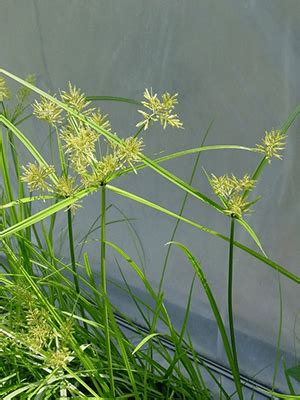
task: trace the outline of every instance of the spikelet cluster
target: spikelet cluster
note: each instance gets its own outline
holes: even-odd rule
[[[162,99],[160,100],[157,95],[152,93],[152,90],[145,89],[144,94],[145,100],[141,102],[147,110],[137,110],[142,115],[143,119],[135,126],[139,127],[143,127],[144,130],[148,129],[151,123],[158,121],[160,122],[164,129],[169,125],[176,128],[182,128],[183,125],[178,116],[174,111],[175,105],[178,103],[177,98],[178,94],[171,95],[167,92],[162,95]]]
[[[251,191],[254,187],[255,181],[251,179],[249,175],[244,175],[244,177],[240,179],[237,178],[233,175],[225,175],[218,177],[212,174],[211,176],[210,183],[214,192],[221,200],[225,206],[224,213],[237,217],[242,217],[243,213],[248,212],[251,205],[243,195],[242,193],[245,191]]]
[[[56,104],[52,101],[42,97],[39,103],[36,99],[33,105],[33,113],[37,118],[42,120],[50,124],[50,125],[55,126],[61,122],[62,122],[62,109]]]
[[[287,135],[285,134],[280,130],[277,130],[273,129],[269,132],[267,131],[266,130],[264,139],[262,140],[262,144],[256,145],[256,151],[259,152],[264,153],[266,158],[267,159],[269,163],[271,163],[271,159],[274,157],[281,160],[283,155],[279,153],[284,150],[285,146],[285,142]]]
[[[23,170],[24,172],[21,180],[27,184],[30,191],[40,190],[45,192],[46,191],[52,191],[50,182],[48,180],[51,174],[55,172],[54,166],[48,166],[40,165],[36,163],[29,163],[25,168],[23,165]]]
[[[69,82],[69,90],[67,91],[62,91],[61,94],[61,99],[72,108],[76,111],[80,113],[88,115],[95,109],[88,108],[89,104],[90,106],[90,101],[87,101],[84,93],[82,93],[80,89],[77,88]]]
[[[35,293],[23,284],[12,285],[9,290],[11,295],[12,306],[9,315],[6,319],[1,318],[2,327],[9,326],[9,330],[3,329],[0,333],[0,352],[3,351],[9,352],[11,348],[18,349],[18,354],[22,355],[25,354],[30,356],[31,354],[38,355],[36,367],[39,359],[41,368],[62,369],[76,357],[68,347],[73,330],[73,322],[70,320],[63,321],[60,326],[56,326],[44,304],[41,304]],[[15,357],[17,351],[13,351],[12,356]]]
[[[8,87],[5,79],[4,78],[0,76],[0,102],[4,102],[2,101],[10,99],[11,95],[10,91]]]
[[[87,123],[90,122],[114,135],[107,114],[103,114],[100,109],[90,108],[90,103],[83,92],[69,82],[68,90],[60,92],[61,100],[72,109],[85,117],[84,121],[70,113],[65,111],[54,101],[43,98],[33,104],[33,112],[36,117],[46,122],[56,130],[59,144],[63,150],[65,162],[70,168],[60,176],[52,166],[46,166],[30,163],[23,169],[22,181],[27,183],[30,191],[38,190],[56,195],[60,198],[65,198],[74,196],[83,188],[97,187],[106,184],[119,170],[129,167],[136,173],[135,164],[139,162],[144,148],[143,138],[138,138],[137,135],[118,140],[112,143]],[[137,126],[147,129],[151,122],[159,121],[165,129],[167,125],[180,128],[182,124],[174,110],[177,100],[177,94],[171,95],[165,92],[160,100],[157,95],[145,89],[143,105],[149,112],[140,111],[144,118]],[[80,206],[76,203],[69,207],[74,211]]]
[[[46,365],[54,369],[62,369],[67,366],[67,365],[74,357],[71,356],[71,352],[68,348],[64,347],[54,351],[49,354],[46,360]]]
[[[19,90],[18,91],[16,96],[19,102],[22,103],[26,100],[31,93],[31,89],[25,86],[21,86]],[[33,85],[35,85],[36,81],[36,77],[35,74],[29,74],[26,78],[25,76],[25,81]]]

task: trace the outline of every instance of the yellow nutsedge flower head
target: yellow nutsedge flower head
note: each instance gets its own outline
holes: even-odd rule
[[[100,127],[103,128],[108,131],[111,132],[111,125],[109,120],[107,119],[108,115],[106,114],[102,114],[100,109],[96,110],[98,111],[92,113],[90,117],[91,121],[93,122]]]
[[[239,179],[232,174],[232,176],[224,175],[217,178],[213,173],[210,182],[213,190],[217,196],[228,200],[232,196],[244,190],[249,191],[253,189],[255,184],[255,180],[252,180],[249,175],[245,174],[243,178]]]
[[[153,94],[151,90],[145,89],[144,95],[145,101],[142,101],[143,106],[150,111],[138,110],[138,112],[143,116],[143,120],[136,125],[138,127],[143,127],[145,131],[152,122],[159,121],[163,127],[165,129],[168,124],[173,127],[182,128],[183,126],[182,122],[179,120],[178,115],[173,113],[173,109],[178,102],[177,99],[178,94],[171,95],[167,92],[162,95],[162,101],[157,96],[157,94]]]
[[[227,204],[227,208],[224,212],[231,215],[238,217],[242,217],[243,213],[247,212],[249,210],[250,204],[240,195],[234,195],[234,196],[230,198]]]
[[[141,138],[129,137],[127,138],[122,140],[120,145],[119,146],[117,151],[117,155],[119,159],[123,163],[128,163],[131,167],[135,168],[133,166],[133,162],[136,162],[140,160],[140,154],[142,151],[144,147],[143,139]]]
[[[237,179],[232,173],[231,179],[235,187],[235,191],[237,192],[245,190],[249,191],[253,189],[255,185],[256,181],[250,178],[251,177],[247,174],[245,174],[243,178],[239,179]]]
[[[36,297],[33,293],[33,292],[28,289],[25,285],[21,284],[16,284],[11,289],[13,296],[17,303],[22,304],[23,307],[27,309],[33,306],[36,302]]]
[[[45,121],[51,125],[54,126],[62,121],[61,112],[62,114],[62,109],[57,105],[53,102],[45,98],[41,98],[41,100],[39,103],[36,99],[33,105],[33,113],[37,118]]]
[[[58,195],[64,197],[69,197],[75,194],[76,192],[75,182],[75,178],[74,177],[66,176],[68,177],[63,176],[59,178],[58,179],[55,185],[55,190]]]
[[[86,109],[90,103],[90,101],[87,101],[84,93],[82,93],[80,89],[77,89],[75,85],[72,85],[69,81],[69,91],[62,91],[61,93],[61,97],[63,101],[78,112],[84,113],[87,114],[91,113],[94,109]]]
[[[244,177],[240,179],[236,178],[233,174],[231,176],[225,175],[218,177],[212,174],[210,181],[210,183],[214,192],[223,202],[226,207],[227,208],[223,211],[227,214],[233,215],[239,217],[241,217],[244,212],[248,211],[251,204],[247,202],[245,196],[239,193],[245,191],[249,191],[253,189],[255,184],[255,180],[251,179],[249,175],[244,175]]]
[[[93,166],[93,173],[91,174],[85,173],[81,175],[81,180],[84,187],[98,186],[106,181],[116,170],[120,168],[120,162],[118,157],[114,154],[109,154],[104,156],[101,161],[97,161]]]
[[[216,177],[213,173],[211,178],[210,183],[215,194],[220,197],[229,198],[232,194],[234,190],[235,186],[233,181],[228,175],[224,175],[219,177]]]
[[[95,144],[100,134],[87,127],[81,126],[76,131],[70,127],[65,127],[61,132],[61,137],[65,144],[64,146],[72,164],[73,169],[79,173],[84,173],[87,167],[95,162],[96,162],[95,151]]]
[[[27,326],[27,330],[28,328],[27,334],[26,341],[28,345],[36,349],[40,349],[44,347],[50,340],[54,338],[54,332],[52,328],[48,323],[46,319],[47,315],[44,311],[36,308],[29,310],[26,316]]]
[[[28,97],[32,90],[25,86],[23,86],[18,90],[17,95],[17,99],[21,102],[22,102]],[[35,85],[36,81],[36,77],[35,74],[29,74],[25,79],[25,81],[33,85]]]
[[[281,130],[277,130],[273,129],[270,132],[266,131],[265,133],[265,137],[262,141],[262,144],[258,145],[256,145],[256,151],[259,152],[264,153],[266,158],[270,164],[271,163],[272,156],[281,160],[282,156],[279,152],[285,149],[285,140],[287,136],[288,135],[284,134]]]
[[[120,165],[118,157],[114,154],[107,154],[107,155],[103,157],[96,167],[96,171],[98,167],[101,175],[101,172],[104,176],[106,178],[113,174],[119,167]]]
[[[11,94],[6,83],[6,80],[2,77],[0,77],[0,100],[1,102],[5,100],[9,100],[11,98]]]
[[[49,367],[54,368],[62,368],[66,367],[69,362],[74,358],[72,356],[71,358],[71,353],[69,349],[65,347],[60,349],[59,349],[51,353],[47,359],[46,363]]]
[[[30,191],[38,190],[47,191],[52,191],[51,186],[45,181],[49,176],[55,172],[54,166],[42,166],[34,163],[30,163],[25,167],[23,166],[24,173],[21,179],[23,182],[27,183]]]

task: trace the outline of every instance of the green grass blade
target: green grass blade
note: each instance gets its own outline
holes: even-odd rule
[[[207,281],[205,275],[199,262],[195,258],[191,252],[182,244],[178,242],[171,242],[175,245],[182,250],[191,263],[202,285],[210,304],[213,313],[219,329],[222,339],[227,358],[231,368],[239,398],[243,400],[242,388],[239,373],[236,365],[234,359],[232,351],[227,335],[226,330],[215,299]]]
[[[250,226],[245,220],[241,218],[237,218],[238,223],[246,230],[259,248],[262,252],[265,257],[266,255],[266,253],[265,253],[263,248],[258,237],[254,231]]]
[[[162,336],[164,334],[160,333],[151,333],[142,339],[132,352],[132,356],[133,355],[137,352],[149,341],[154,337],[158,336]]]
[[[179,215],[156,204],[138,196],[128,192],[124,190],[111,185],[106,185],[107,189],[111,190],[116,193],[120,195],[135,201],[146,206],[154,209],[158,211],[187,223],[205,232],[229,242],[229,238],[226,236],[214,230],[199,224],[193,221]],[[297,275],[287,270],[283,267],[277,263],[276,263],[265,256],[240,243],[241,242],[234,241],[234,245],[247,253],[252,255],[257,259],[281,273],[283,275],[295,282],[300,284],[300,277]]]
[[[140,102],[136,100],[124,97],[112,96],[87,96],[86,99],[88,101],[107,101],[118,102],[122,102],[140,106],[142,105],[141,102]]]
[[[255,152],[253,148],[243,146],[235,145],[210,145],[208,146],[202,146],[181,151],[173,153],[155,159],[152,161],[158,164],[174,159],[180,158],[188,155],[192,155],[197,153],[201,153],[206,151],[225,150],[240,150],[252,152]],[[128,173],[134,172],[133,168],[126,168],[113,175],[113,178],[121,176]],[[135,170],[141,170],[148,167],[147,165],[139,165],[135,166]]]
[[[4,209],[12,207],[18,205],[32,202],[40,200],[44,201],[45,200],[54,199],[55,197],[56,196],[46,195],[38,195],[40,196],[35,196],[23,198],[1,205],[0,204],[0,209]]]
[[[39,222],[51,215],[63,209],[68,207],[77,201],[83,198],[96,189],[92,188],[90,189],[85,189],[79,192],[75,195],[52,205],[45,209],[38,212],[8,228],[0,232],[0,240],[4,239],[4,238],[16,233],[19,231]]]
[[[0,115],[0,122],[1,122],[14,133],[17,138],[18,138],[40,165],[47,166],[45,167],[49,166],[45,159],[42,156],[20,130],[13,125],[9,120],[2,115]],[[48,176],[52,179],[53,183],[54,182],[58,181],[54,173]]]

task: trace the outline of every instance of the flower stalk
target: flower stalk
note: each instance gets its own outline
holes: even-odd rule
[[[100,267],[101,289],[102,296],[103,300],[104,322],[104,328],[106,348],[109,375],[110,383],[111,394],[115,397],[115,392],[114,377],[112,365],[111,343],[110,339],[109,316],[107,293],[106,270],[106,187],[104,183],[102,183],[101,190],[101,227],[100,240],[101,246]]]

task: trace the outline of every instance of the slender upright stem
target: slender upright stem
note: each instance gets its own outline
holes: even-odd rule
[[[235,339],[234,325],[233,310],[233,303],[232,299],[233,291],[233,259],[234,241],[235,221],[235,217],[232,216],[231,219],[230,238],[229,253],[229,257],[228,280],[228,294],[227,298],[228,302],[228,311],[229,327],[231,344],[233,356],[236,366],[237,372],[239,371],[237,355]]]
[[[76,260],[74,246],[73,235],[72,216],[72,212],[70,208],[67,211],[68,219],[69,247],[71,262],[72,269],[73,271],[73,276],[76,292],[78,295],[80,292],[79,283],[78,281],[76,264]]]
[[[101,243],[101,257],[100,264],[101,286],[101,291],[103,298],[104,323],[104,327],[106,346],[107,359],[108,365],[108,370],[110,379],[111,393],[114,397],[115,395],[114,378],[112,364],[111,344],[110,337],[109,314],[107,296],[106,273],[106,216],[106,187],[103,182],[101,189],[101,235],[100,239]]]

